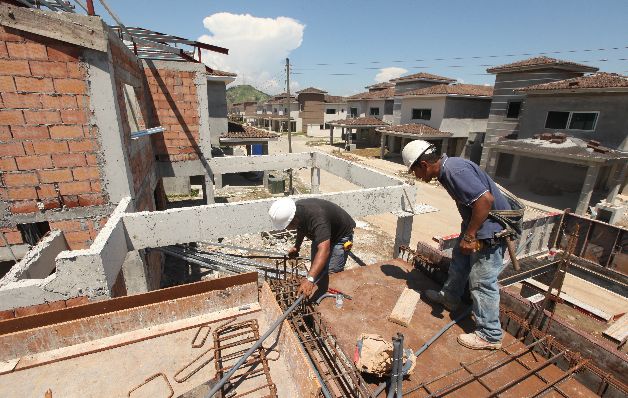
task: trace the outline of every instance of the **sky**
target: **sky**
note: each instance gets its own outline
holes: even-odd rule
[[[189,0],[106,0],[125,26],[137,26],[229,48],[229,56],[204,51],[202,59],[211,67],[238,73],[236,84],[250,84],[270,94],[285,92],[285,57],[291,59],[291,91],[313,86],[335,95],[349,95],[364,91],[365,86],[407,74],[426,72],[457,79],[461,83],[493,85],[495,76],[486,73],[486,67],[513,62],[546,52],[547,56],[579,62],[599,67],[601,71],[628,74],[628,0],[528,0],[524,1],[454,0],[427,1],[397,0],[380,1],[364,0],[209,0],[205,1]],[[105,16],[105,12],[95,0],[97,14]]]

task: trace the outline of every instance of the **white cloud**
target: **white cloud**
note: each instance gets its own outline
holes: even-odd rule
[[[204,50],[202,61],[210,67],[237,73],[238,77],[235,84],[251,84],[264,91],[275,93],[285,90],[285,58],[302,44],[305,25],[294,19],[288,17],[266,18],[261,18],[246,14],[235,14],[223,12],[210,15],[203,19],[203,24],[210,34],[203,35],[197,40],[207,43],[228,48],[230,55],[224,55]],[[291,80],[291,87],[298,87],[298,82]]]
[[[406,69],[398,67],[388,67],[380,69],[374,79],[377,83],[386,82],[392,79],[397,78],[408,72]]]
[[[465,80],[461,78],[456,78],[457,82],[457,83],[462,84],[466,83],[465,82]]]

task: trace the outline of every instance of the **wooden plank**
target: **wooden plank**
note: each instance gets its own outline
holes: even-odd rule
[[[623,342],[628,336],[628,313],[626,313],[605,330],[603,331],[603,335],[619,343]]]
[[[409,326],[417,304],[420,298],[420,294],[418,291],[405,287],[388,318],[389,321],[406,327]]]
[[[103,52],[107,51],[108,37],[103,23],[100,18],[70,13],[57,13],[25,8],[0,3],[0,25],[31,33]]]

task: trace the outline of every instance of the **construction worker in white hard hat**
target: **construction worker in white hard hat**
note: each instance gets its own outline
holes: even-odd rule
[[[417,179],[428,182],[435,178],[439,181],[456,203],[462,219],[461,231],[458,245],[454,248],[447,280],[440,291],[428,290],[423,295],[431,302],[440,304],[449,310],[454,310],[459,304],[468,281],[476,323],[476,332],[467,334],[461,334],[458,338],[459,344],[472,349],[500,349],[503,334],[499,318],[499,293],[497,278],[503,268],[504,242],[494,235],[504,228],[488,216],[491,210],[511,210],[510,204],[491,178],[479,167],[474,163],[465,159],[440,155],[433,144],[422,140],[416,140],[407,144],[402,151],[403,161],[409,172],[414,174]]]
[[[298,290],[299,294],[303,293],[307,297],[312,297],[316,290],[316,281],[321,276],[320,286],[325,288],[320,290],[325,292],[328,281],[327,274],[343,271],[352,245],[355,222],[347,212],[335,204],[321,199],[311,198],[295,201],[289,198],[282,198],[273,203],[269,211],[270,216],[275,230],[296,229],[297,233],[295,244],[288,252],[288,257],[297,257],[305,237],[311,240],[311,266],[307,276],[302,281]]]

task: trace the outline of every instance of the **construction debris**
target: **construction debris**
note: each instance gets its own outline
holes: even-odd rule
[[[388,318],[389,321],[407,327],[410,323],[415,310],[415,308],[420,299],[420,293],[410,288],[405,288],[399,298]]]

